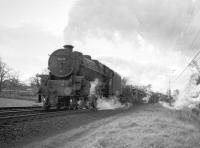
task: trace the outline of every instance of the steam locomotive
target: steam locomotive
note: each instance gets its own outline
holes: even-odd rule
[[[89,108],[96,108],[97,95],[102,97],[117,96],[121,95],[122,91],[121,84],[121,79],[120,75],[115,72],[111,69],[105,65],[96,60],[91,59],[91,56],[87,55],[83,55],[82,53],[77,51],[73,51],[73,45],[65,45],[63,49],[59,49],[55,51],[51,54],[49,58],[48,63],[49,75],[40,75],[41,79],[41,87],[38,92],[39,96],[39,100],[43,102],[43,106],[45,110],[47,110],[52,107],[56,107],[58,109],[63,106],[67,108],[71,108],[75,109],[84,107]],[[95,93],[91,93],[91,83],[98,79],[98,83],[95,87]]]

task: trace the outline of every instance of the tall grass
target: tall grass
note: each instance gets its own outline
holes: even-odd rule
[[[178,119],[182,121],[188,122],[194,124],[200,131],[200,109],[196,108],[194,109],[184,108],[180,110],[171,111],[172,115],[176,117]]]

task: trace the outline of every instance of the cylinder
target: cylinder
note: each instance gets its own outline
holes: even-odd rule
[[[67,50],[71,52],[73,51],[74,46],[70,45],[65,45],[63,46],[65,50]]]

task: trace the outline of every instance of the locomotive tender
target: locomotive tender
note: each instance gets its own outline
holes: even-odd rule
[[[92,108],[96,108],[97,95],[105,97],[113,96],[117,96],[121,95],[122,91],[121,84],[121,79],[120,75],[115,72],[105,65],[96,60],[91,59],[90,55],[84,55],[77,51],[73,51],[73,45],[65,45],[63,49],[59,49],[55,51],[50,55],[48,63],[49,75],[41,75],[41,87],[38,94],[40,98],[43,102],[43,106],[47,111],[51,107],[55,107],[59,109],[62,105],[68,108],[79,108],[83,107]],[[98,83],[95,89],[95,95],[90,94],[91,87],[91,82],[96,81],[94,80],[98,80]]]

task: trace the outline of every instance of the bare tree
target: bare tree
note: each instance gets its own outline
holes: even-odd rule
[[[10,71],[6,63],[4,63],[0,58],[0,93],[2,91],[2,87],[5,80],[5,79],[9,77],[9,71]]]
[[[41,74],[44,75],[48,75],[49,73],[49,69],[45,68],[43,69],[42,70]]]
[[[21,85],[19,78],[19,74],[20,76],[19,72],[17,72],[13,70],[11,71],[10,69],[10,72],[9,72],[7,80],[8,80],[10,87],[9,85],[9,89],[14,89],[18,88],[18,90]]]
[[[32,87],[36,87],[39,88],[40,86],[40,79],[39,74],[36,74],[36,75],[30,78],[30,84]]]

